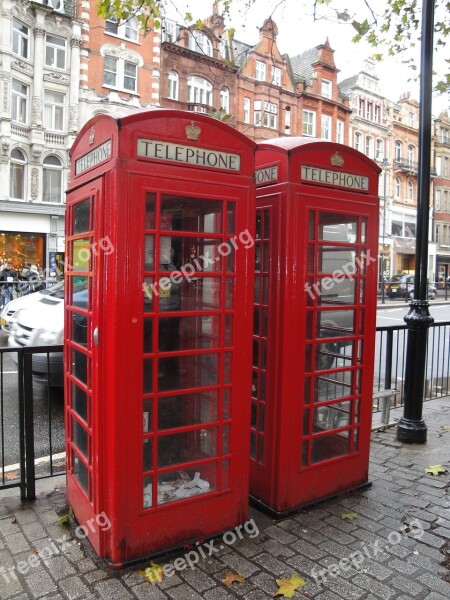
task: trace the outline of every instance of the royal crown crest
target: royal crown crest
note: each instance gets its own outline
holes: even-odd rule
[[[94,141],[95,137],[95,132],[94,128],[91,128],[89,136],[89,141],[88,139],[89,145],[92,145]]]
[[[337,152],[335,152],[331,157],[330,161],[332,166],[333,165],[335,166],[342,167],[344,164],[344,160],[342,156]]]
[[[187,139],[194,140],[198,140],[201,133],[201,128],[198,126],[192,121],[189,125],[187,125],[185,129],[186,133]]]

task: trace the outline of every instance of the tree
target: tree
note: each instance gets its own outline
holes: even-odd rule
[[[354,13],[355,0],[348,0],[349,9],[337,10],[334,6],[337,0],[310,0],[314,21],[324,17],[324,10],[332,13],[335,20],[345,23],[351,22],[355,32],[353,39],[355,43],[365,38],[376,50],[373,57],[381,61],[386,54],[390,56],[399,55],[404,56],[404,61],[415,71],[417,67],[409,52],[420,42],[421,0],[386,0],[386,8],[381,16],[376,14],[377,0],[361,0],[361,5],[365,5],[371,16],[363,19]],[[125,21],[132,16],[136,16],[145,35],[152,28],[160,28],[160,20],[164,13],[164,0],[98,0],[98,14],[106,19],[112,17]],[[435,0],[435,35],[436,45],[440,48],[446,46],[450,28],[450,0]],[[231,5],[241,3],[247,6],[260,3],[264,5],[265,0],[226,0],[220,3],[224,14],[229,14]],[[435,89],[442,93],[450,90],[450,73],[447,72],[436,84]],[[187,24],[194,24],[192,14],[188,13],[183,17]],[[446,59],[446,64],[450,67],[450,59]],[[196,25],[201,28],[201,21]],[[287,0],[279,0],[281,4]]]

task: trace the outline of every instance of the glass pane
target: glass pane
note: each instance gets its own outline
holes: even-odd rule
[[[217,463],[206,464],[195,468],[161,474],[158,478],[158,505],[165,504],[187,498],[193,497],[213,491],[217,490]]]
[[[228,202],[227,207],[227,234],[234,234],[235,230],[235,207],[234,203]]]
[[[77,313],[72,313],[71,317],[72,323],[72,340],[77,343],[87,348],[88,330],[88,320],[87,316]]]
[[[233,315],[225,315],[225,322],[224,341],[224,345],[225,347],[232,346],[233,342],[233,325],[234,319]]]
[[[316,383],[314,391],[315,396],[314,401],[318,402],[337,399],[347,397],[352,395],[352,371],[339,371],[330,374],[317,377]]]
[[[197,349],[206,349],[220,346],[220,316],[204,316],[161,318],[159,321],[159,350],[162,351]]]
[[[200,354],[193,355],[159,358],[158,363],[158,384],[160,391],[210,386],[214,386],[218,384],[218,372],[219,354]]]
[[[309,295],[311,291],[316,297],[318,306],[333,305],[355,304],[355,297],[356,283],[355,279],[344,278],[340,277],[326,277],[316,281],[311,288],[306,289]]]
[[[153,470],[153,439],[149,438],[143,440],[143,471],[149,471]]]
[[[153,318],[144,318],[143,339],[143,349],[144,353],[153,353]]]
[[[325,310],[316,313],[317,315],[317,329],[316,336],[320,338],[327,337],[345,336],[352,335],[355,330],[355,310]]]
[[[350,417],[351,403],[348,401],[329,406],[319,407],[314,410],[314,423],[313,421],[314,432],[325,430],[337,429],[346,426],[350,424]]]
[[[320,212],[319,215],[319,221],[318,225],[319,233],[319,240],[332,241],[349,242],[354,243],[357,239],[357,217],[350,215],[327,213]]]
[[[175,267],[181,271],[187,278],[195,273],[218,273],[223,271],[224,267],[222,257],[234,254],[234,249],[231,243],[224,243],[219,239],[214,240],[205,238],[192,237],[166,236],[161,236],[161,253],[167,252],[169,247],[173,253],[173,260]],[[174,269],[164,269],[169,271]]]
[[[90,200],[89,198],[74,205],[73,210],[73,234],[77,234],[86,232],[90,231],[89,223],[90,209]]]
[[[305,436],[310,435],[309,419],[309,415],[310,413],[309,409],[305,409],[303,413],[303,435]]]
[[[79,387],[72,383],[72,408],[84,421],[88,422],[88,403],[87,396],[86,392]]]
[[[308,223],[308,240],[315,240],[315,214],[314,210],[309,212]]]
[[[89,238],[82,238],[80,239],[74,240],[71,242],[72,248],[72,258],[73,266],[74,270],[79,271],[90,271],[90,261],[91,257],[90,240]]]
[[[90,308],[90,278],[86,277],[77,277],[72,278],[71,295],[71,305],[75,307],[87,310]],[[55,296],[59,298],[64,298],[64,290],[62,289],[55,294],[52,293],[52,288],[50,288],[48,295]]]
[[[336,279],[346,276],[348,277],[354,275],[358,272],[358,266],[355,260],[356,254],[354,250],[340,247],[330,246],[320,246],[318,249],[318,272],[330,274]]]
[[[151,432],[153,428],[153,399],[145,399],[143,405],[143,432],[146,433]]]
[[[143,290],[144,312],[153,312],[154,308],[153,299],[156,289],[154,283],[154,277],[144,277]]]
[[[323,436],[312,440],[312,464],[316,463],[348,454],[349,452],[349,442],[350,440],[349,431],[344,431],[337,434]]]
[[[144,235],[144,269],[147,271],[154,271],[154,235]]]
[[[72,348],[72,374],[83,383],[87,384],[87,356],[81,352],[80,352]]]
[[[87,432],[81,424],[72,416],[72,440],[74,444],[87,459],[88,456],[88,436]]]
[[[183,395],[160,397],[158,401],[158,426],[160,430],[187,426],[211,422],[218,420],[218,390],[212,390],[207,392]]]
[[[205,233],[221,233],[223,229],[222,224],[222,212],[223,202],[178,196],[173,196],[163,195],[161,203],[162,212],[166,212],[171,218],[172,227],[166,227],[173,230]]]
[[[223,414],[222,416],[223,420],[229,419],[231,416],[230,410],[231,402],[231,389],[227,388],[223,390]]]
[[[185,432],[160,436],[158,438],[158,467],[161,468],[179,464],[187,463],[198,460],[217,456],[217,427],[207,429],[206,428]]]
[[[143,487],[143,508],[146,509],[151,508],[153,505],[153,501],[152,482],[153,478],[151,477],[146,477],[144,478]]]
[[[79,457],[78,457],[73,450],[72,453],[73,475],[78,482],[83,490],[88,494],[88,469]]]
[[[226,278],[225,300],[225,308],[226,310],[230,310],[234,308],[234,283],[235,279],[229,278],[227,280]]]
[[[223,461],[222,462],[222,490],[226,489],[230,487],[230,462],[229,460],[225,460]]]
[[[143,393],[151,393],[153,390],[153,359],[144,359],[143,364]]]
[[[180,287],[181,310],[185,311],[210,310],[216,310],[221,308],[221,278],[213,277],[203,277],[201,278],[195,278],[184,279]]]
[[[155,229],[155,210],[156,196],[154,193],[146,192],[145,211],[145,222],[144,226],[146,230],[150,230]]]

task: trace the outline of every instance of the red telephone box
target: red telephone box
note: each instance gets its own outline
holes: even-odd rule
[[[255,503],[278,516],[308,504],[367,483],[372,404],[377,275],[379,209],[378,186],[379,167],[359,152],[342,145],[305,138],[282,138],[258,144],[256,155],[257,217],[255,256],[255,282],[250,469],[250,494]]]
[[[254,143],[227,125],[203,115],[171,110],[153,110],[119,119],[103,115],[93,118],[81,131],[71,151],[72,169],[67,204],[67,238],[65,360],[67,450],[67,495],[77,521],[86,527],[89,539],[98,554],[117,567],[143,555],[154,554],[218,534],[246,520],[248,512],[248,462],[250,409],[248,393],[251,383],[251,318],[253,286],[250,282],[254,256],[254,213]],[[98,527],[98,514],[112,526]]]

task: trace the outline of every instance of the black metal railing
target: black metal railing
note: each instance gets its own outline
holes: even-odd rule
[[[57,365],[50,358],[63,351],[63,346],[42,346],[18,348],[0,348],[0,489],[19,487],[21,499],[35,499],[35,480],[65,473],[64,409],[62,388],[57,389],[37,381],[33,377],[33,359],[38,355],[42,372],[42,362],[46,363],[47,383],[54,378],[54,370],[63,366]]]

